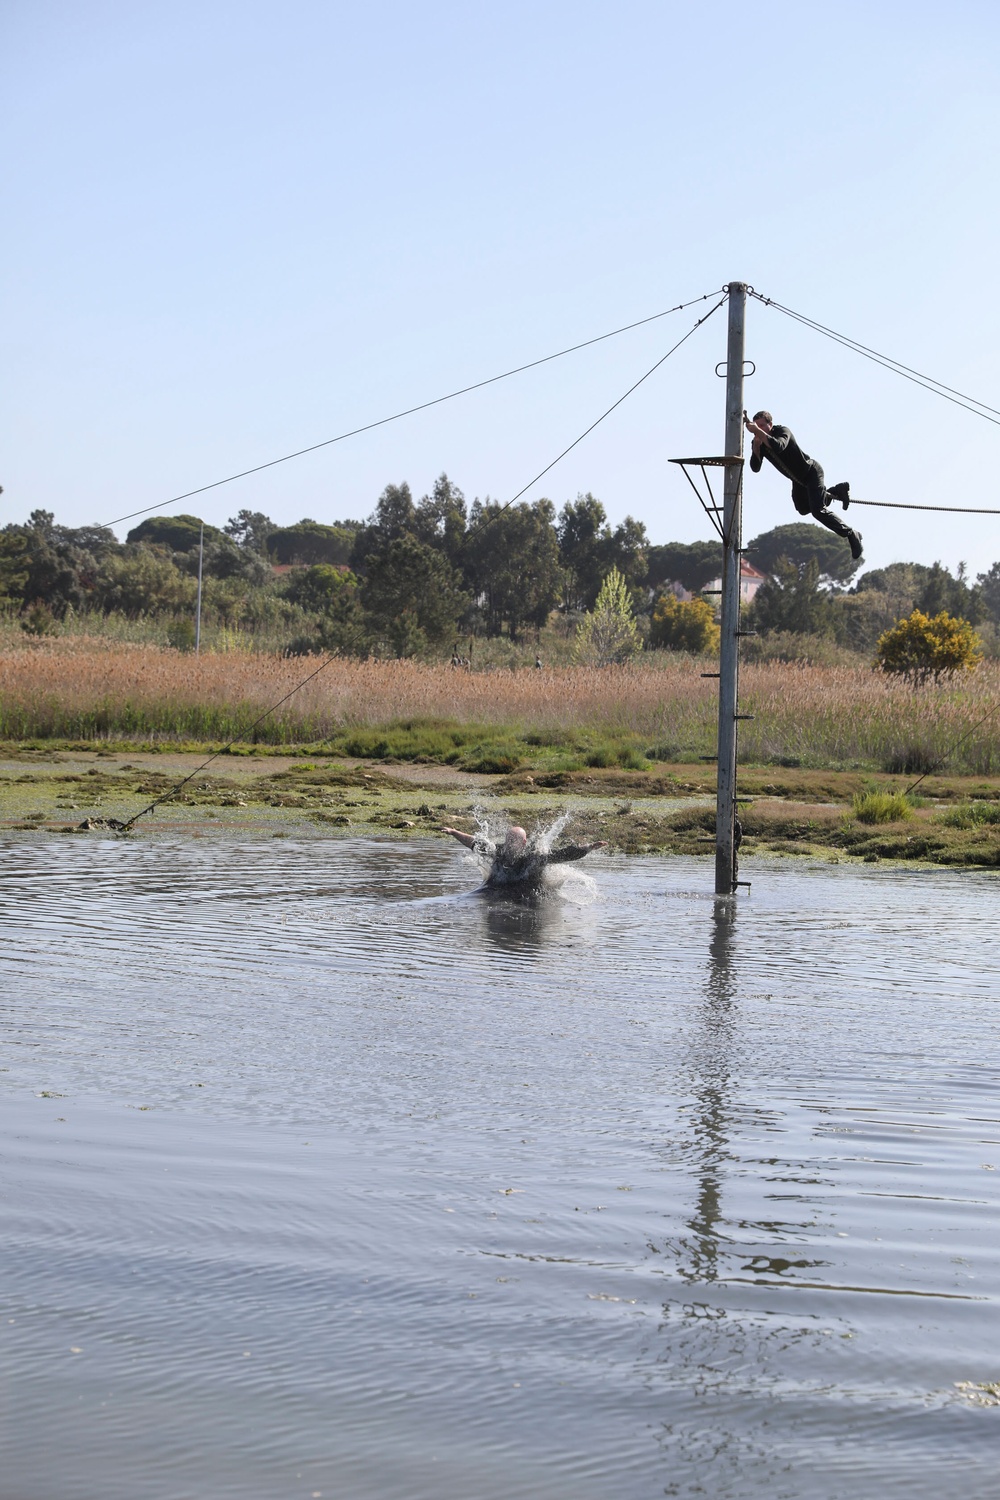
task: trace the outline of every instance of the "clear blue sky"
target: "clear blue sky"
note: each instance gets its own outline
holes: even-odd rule
[[[997,185],[999,8],[988,4],[689,5],[641,1],[350,5],[309,0],[176,0],[168,6],[92,0],[7,0],[0,16],[0,106],[4,127],[2,518],[19,520],[40,506],[68,525],[108,520],[738,279],[998,407]],[[419,496],[444,469],[467,495],[508,499],[638,377],[694,320],[685,312],[543,369],[175,507],[220,524],[244,506],[285,521],[367,515],[386,483],[407,479]],[[746,399],[789,423],[834,479],[867,498],[1000,506],[994,428],[751,303],[747,350],[758,366]],[[527,497],[596,493],[614,521],[633,513],[657,541],[705,536],[705,522],[668,457],[723,448],[724,314],[720,314]],[[1000,520],[856,511],[870,566],[904,558],[984,569],[1000,556]],[[781,479],[747,476],[745,535],[797,518]]]

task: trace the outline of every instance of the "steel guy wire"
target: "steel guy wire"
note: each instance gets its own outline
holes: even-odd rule
[[[658,313],[595,337],[467,386],[282,456],[127,514],[100,524],[109,527],[152,511],[171,506],[200,494],[367,432],[485,387],[662,318],[708,299],[715,294],[706,293]]]
[[[842,334],[755,291],[748,294],[766,306],[771,307],[792,319],[912,382],[996,425],[1000,425],[1000,410],[958,391],[935,379],[915,370],[892,357],[880,353],[846,335]]]
[[[720,300],[689,329],[687,333],[638,380],[581,434],[513,497],[497,510],[489,513],[489,518],[480,523],[483,527],[489,525],[507,510],[587,436],[610,415],[674,353],[726,302],[727,296],[723,295]]]
[[[614,411],[710,318],[727,300],[724,294],[718,303],[694,324],[690,330],[610,407],[508,502],[481,523],[481,529],[485,529],[507,510],[534,484]],[[218,757],[226,753],[238,741],[234,739],[209,756],[194,770],[174,787],[124,822],[112,818],[103,821],[120,833],[128,833],[140,819],[171,799]],[[334,652],[276,702],[262,712],[243,733],[250,734],[267,718],[330,665],[339,658],[339,653]]]

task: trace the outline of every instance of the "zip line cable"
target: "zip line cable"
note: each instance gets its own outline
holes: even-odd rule
[[[802,325],[830,339],[935,394],[996,425],[1000,425],[1000,410],[980,401],[867,346],[752,290],[748,294],[766,306],[772,307]],[[872,507],[968,514],[1000,515],[1000,510],[975,507],[939,506],[912,503],[856,500],[852,497],[849,504]],[[1000,703],[996,703],[963,735],[947,751],[948,758],[986,722],[1000,712]],[[908,797],[931,772],[926,771],[907,787],[903,795]]]
[[[752,290],[749,295],[766,306],[771,307],[792,319],[912,382],[996,425],[1000,425],[1000,410],[952,388],[908,366],[818,322]]]
[[[851,506],[857,505],[882,508],[896,508],[900,509],[955,513],[990,515],[1000,515],[1000,509],[927,505],[905,502],[880,502],[856,499],[852,495],[849,502]]]
[[[707,293],[663,311],[480,381],[301,449],[175,496],[170,499],[135,511],[101,524],[109,528],[122,522],[177,503],[205,492],[367,432],[498,382],[662,318],[710,298],[714,293]]]
[[[485,530],[516,502],[529,489],[614,411],[704,324],[728,299],[724,294],[719,301],[689,329],[687,333],[615,402],[533,479],[498,510],[492,513],[476,530]],[[198,767],[175,786],[124,822],[110,818],[102,821],[119,833],[128,833],[140,819],[174,797],[191,781],[201,774],[210,763],[228,751],[238,741],[234,739],[207,757]],[[276,702],[262,712],[243,734],[251,734],[260,724],[330,665],[339,658],[339,653],[334,652]]]

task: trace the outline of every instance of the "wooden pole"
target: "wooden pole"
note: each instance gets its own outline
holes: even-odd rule
[[[742,536],[741,498],[742,464],[727,464],[724,471],[724,548],[721,601],[720,682],[719,699],[715,894],[730,896],[735,888],[735,838],[739,643]],[[735,282],[729,284],[726,395],[725,456],[743,457],[743,404],[746,284]]]

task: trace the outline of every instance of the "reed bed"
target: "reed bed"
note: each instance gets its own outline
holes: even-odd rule
[[[475,726],[509,741],[554,743],[580,735],[626,742],[662,761],[712,755],[715,746],[717,684],[700,676],[707,664],[694,658],[661,656],[632,668],[575,667],[474,672],[411,661],[334,661],[250,733],[254,719],[292,690],[319,664],[315,659],[211,652],[196,657],[158,646],[63,638],[0,651],[0,739],[248,740],[279,745],[342,739],[345,732],[412,722]],[[755,718],[741,725],[740,759],[751,762],[908,771],[937,766],[984,775],[1000,768],[995,735],[1000,718],[1000,664],[985,663],[962,684],[917,690],[865,668],[768,663],[743,667],[740,707]]]

